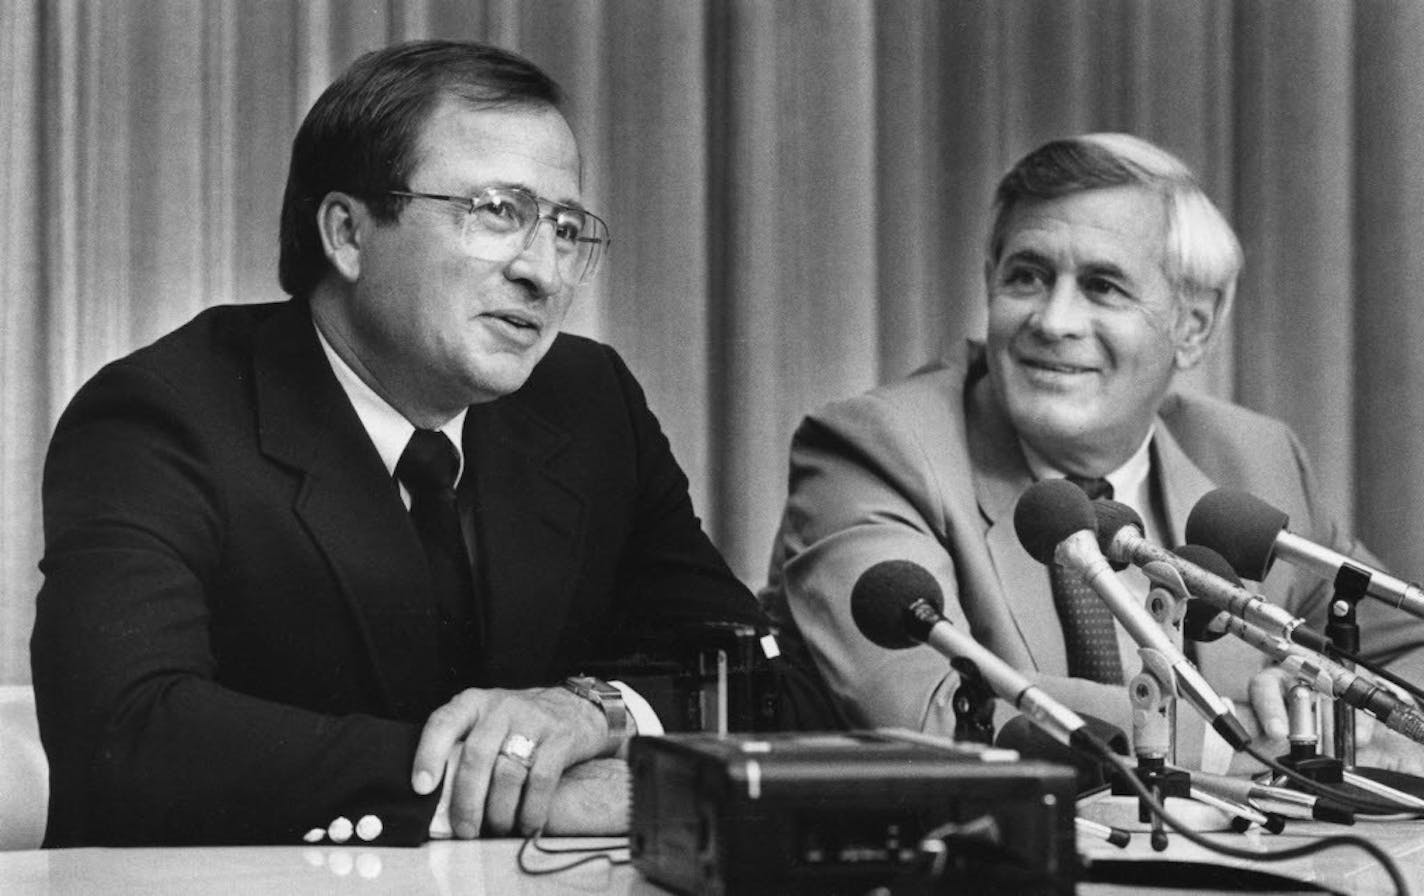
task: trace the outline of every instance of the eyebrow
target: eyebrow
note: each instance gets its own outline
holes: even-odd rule
[[[1093,276],[1104,276],[1130,284],[1134,282],[1133,277],[1126,271],[1117,265],[1109,262],[1097,262],[1086,266],[1081,274]]]
[[[1046,255],[1031,249],[1020,249],[1000,257],[999,265],[1015,262],[1026,262],[1049,268],[1054,267],[1053,263]]]
[[[1106,276],[1128,283],[1133,283],[1132,275],[1115,263],[1106,261],[1093,261],[1083,266],[1076,272],[1076,276]],[[1017,250],[1004,256],[999,264],[1005,264],[1015,262],[1032,264],[1056,270],[1055,262],[1048,256],[1036,250],[1026,248]]]
[[[579,200],[571,198],[556,198],[545,197],[527,183],[512,181],[493,181],[470,187],[468,195],[472,197],[490,188],[517,189],[556,204],[560,206],[585,212],[590,211]]]

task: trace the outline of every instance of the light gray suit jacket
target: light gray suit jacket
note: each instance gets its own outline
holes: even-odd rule
[[[804,637],[830,688],[856,726],[903,726],[950,735],[955,727],[952,698],[959,679],[940,655],[926,648],[887,650],[860,635],[850,614],[851,589],[864,571],[882,560],[904,559],[926,567],[944,588],[946,617],[1069,706],[1131,730],[1125,689],[1067,677],[1064,641],[1050,593],[1047,569],[1022,548],[1012,522],[1017,498],[1033,482],[1017,437],[989,391],[981,346],[966,349],[901,381],[830,405],[805,418],[793,439],[788,500],[762,602],[788,637]],[[1217,486],[1244,489],[1288,513],[1292,531],[1359,558],[1374,561],[1323,511],[1303,448],[1285,424],[1217,399],[1172,393],[1160,408],[1151,448],[1153,486],[1174,546],[1183,543],[1185,520],[1198,499]],[[1368,599],[1359,605],[1364,653],[1387,661],[1424,644],[1424,623]],[[1232,638],[1199,647],[1199,665],[1221,694],[1246,706],[1248,680],[1265,665],[1261,655]],[[1260,590],[1273,601],[1323,627],[1329,584],[1278,562]],[[1420,650],[1408,658],[1409,673],[1424,656]],[[1129,676],[1137,667],[1136,657],[1125,658]]]

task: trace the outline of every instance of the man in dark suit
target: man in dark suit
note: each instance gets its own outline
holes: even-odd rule
[[[986,260],[988,340],[966,346],[899,382],[826,406],[801,423],[792,446],[790,492],[763,602],[785,634],[798,629],[854,724],[904,726],[946,734],[954,731],[953,699],[960,677],[930,650],[888,651],[861,636],[850,614],[850,592],[861,575],[879,560],[909,560],[931,571],[945,593],[945,616],[1070,706],[1130,729],[1130,703],[1121,681],[1142,668],[1132,638],[1108,617],[1097,644],[1112,660],[1100,675],[1066,627],[1070,613],[1054,600],[1050,570],[1026,553],[1014,529],[1017,498],[1038,478],[1101,479],[1144,518],[1151,542],[1182,545],[1187,515],[1202,495],[1216,487],[1242,488],[1288,512],[1294,530],[1347,554],[1368,557],[1321,503],[1305,452],[1286,425],[1222,401],[1172,390],[1175,375],[1199,362],[1230,304],[1242,258],[1237,238],[1180,160],[1141,140],[1121,134],[1098,134],[1051,142],[1024,157],[1000,182]],[[1223,695],[1237,701],[1245,722],[1283,748],[1286,726],[1282,673],[1251,648],[1229,639],[1201,646],[1200,668]],[[1375,602],[1360,605],[1364,651],[1420,681],[1424,666],[1424,624]],[[1331,585],[1278,562],[1262,589],[1273,600],[1322,627]],[[1371,742],[1362,736],[1360,762],[1424,770],[1424,750],[1381,727]],[[1230,750],[1184,711],[1183,760],[1230,761]],[[1149,587],[1140,570],[1123,576],[1143,596]]]
[[[44,479],[46,550],[32,648],[39,720],[53,775],[48,845],[256,842],[421,843],[429,834],[465,837],[521,831],[618,832],[626,825],[628,780],[619,752],[640,725],[656,733],[657,720],[628,688],[574,675],[641,642],[705,623],[758,623],[762,615],[700,529],[683,475],[635,380],[611,348],[559,332],[576,287],[593,276],[609,238],[606,226],[580,203],[580,156],[553,82],[526,60],[486,46],[424,41],[362,57],[319,98],[296,136],[282,215],[280,275],[291,302],[213,308],[153,345],[104,368],[76,395],[53,436]]]

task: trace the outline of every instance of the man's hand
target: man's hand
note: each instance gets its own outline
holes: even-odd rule
[[[1249,685],[1249,698],[1262,734],[1272,742],[1273,747],[1279,747],[1286,739],[1289,733],[1289,720],[1285,697],[1296,678],[1278,666],[1273,666],[1265,669],[1253,677]]]
[[[544,831],[548,836],[609,836],[626,834],[630,826],[630,802],[631,788],[629,768],[625,760],[614,758],[589,760],[568,768],[556,787]]]
[[[1424,746],[1388,729],[1366,712],[1356,711],[1355,718],[1356,766],[1380,768],[1419,775],[1424,773]],[[1296,679],[1280,667],[1271,667],[1259,673],[1252,679],[1249,690],[1252,706],[1264,736],[1268,737],[1277,753],[1284,751],[1284,741],[1290,729],[1284,695]],[[1327,742],[1333,737],[1327,716],[1324,735]],[[1413,704],[1406,698],[1405,703]]]
[[[1416,775],[1424,775],[1424,746],[1386,727],[1365,713],[1356,713],[1356,768],[1376,768]]]
[[[558,783],[566,768],[598,756],[607,741],[607,722],[596,706],[561,687],[522,690],[468,689],[431,713],[423,730],[412,770],[412,785],[417,793],[428,794],[438,786],[450,759],[452,779],[443,785],[450,789],[450,823],[455,836],[466,840],[478,837],[483,829],[497,835],[534,831],[546,822]],[[532,754],[521,761],[519,746],[533,742]]]

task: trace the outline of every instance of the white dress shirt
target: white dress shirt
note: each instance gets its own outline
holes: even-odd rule
[[[393,480],[398,484],[401,497],[407,509],[411,507],[411,495],[395,475],[395,469],[416,427],[360,378],[334,349],[319,328],[314,325],[320,345],[336,377]],[[654,710],[643,697],[622,682],[611,681],[623,696],[626,709],[637,733],[647,735],[661,735],[664,729]],[[459,459],[456,484],[465,473],[462,436],[467,409],[462,410],[438,428],[453,443]],[[447,774],[440,804],[430,830],[431,837],[449,837],[451,833],[448,817],[448,808],[450,775]],[[452,755],[451,765],[458,754],[458,746]]]

